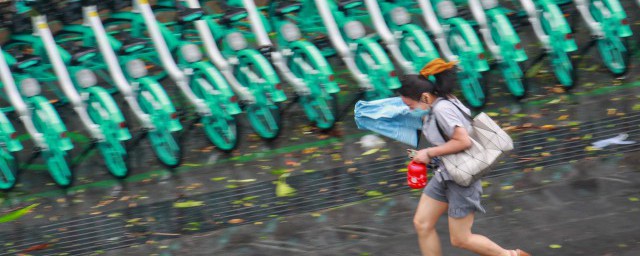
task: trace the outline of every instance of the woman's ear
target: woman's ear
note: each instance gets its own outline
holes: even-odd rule
[[[429,93],[425,93],[427,92],[423,93],[422,94],[420,100],[420,102],[424,103],[428,103],[428,101]]]

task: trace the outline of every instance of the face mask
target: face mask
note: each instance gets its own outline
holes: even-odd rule
[[[429,110],[417,109],[413,109],[415,110],[410,111],[411,115],[415,117],[420,117],[420,118],[429,114]]]

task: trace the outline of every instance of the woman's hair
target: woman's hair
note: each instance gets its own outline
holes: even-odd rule
[[[434,75],[435,79],[435,83],[431,81],[422,75],[417,75],[413,74],[409,75],[404,75],[400,77],[401,87],[398,91],[400,95],[419,101],[423,93],[427,92],[433,94],[437,97],[444,97],[446,98],[453,94],[453,91],[457,85],[456,72],[454,67],[443,71]]]

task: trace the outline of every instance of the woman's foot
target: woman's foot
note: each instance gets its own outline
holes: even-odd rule
[[[511,255],[516,256],[531,256],[530,254],[526,252],[519,249],[515,249],[517,250],[511,250]]]

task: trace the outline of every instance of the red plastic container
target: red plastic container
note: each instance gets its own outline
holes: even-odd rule
[[[408,186],[414,189],[419,189],[425,187],[427,183],[427,168],[425,164],[415,162],[411,161],[407,167],[407,182]]]

